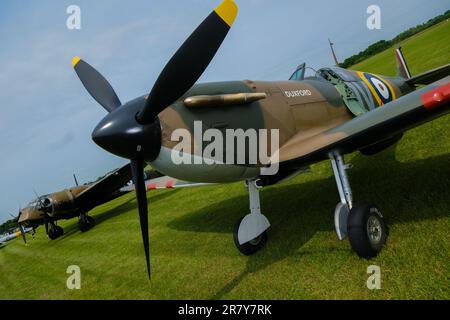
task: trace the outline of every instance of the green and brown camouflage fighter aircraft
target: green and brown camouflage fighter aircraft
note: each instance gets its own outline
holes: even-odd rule
[[[399,76],[391,77],[347,70],[337,67],[319,69],[312,77],[305,77],[304,64],[295,72],[289,81],[241,81],[195,84],[215,55],[236,17],[238,9],[233,1],[225,0],[209,15],[182,45],[162,71],[149,94],[143,95],[123,105],[109,83],[91,66],[76,56],[72,62],[76,73],[92,97],[109,112],[93,131],[92,138],[101,147],[114,154],[131,160],[132,175],[136,188],[139,214],[148,270],[150,276],[147,197],[143,177],[143,162],[148,161],[154,169],[172,177],[192,182],[223,183],[243,180],[247,183],[250,201],[250,213],[237,222],[234,231],[234,242],[241,252],[247,255],[260,251],[266,241],[269,221],[260,211],[259,191],[261,187],[278,183],[313,163],[330,159],[335,177],[340,200],[335,210],[335,228],[339,239],[349,238],[352,247],[360,257],[370,258],[377,255],[385,243],[387,235],[386,226],[379,209],[372,205],[354,203],[350,184],[346,172],[349,166],[344,162],[344,155],[358,150],[365,154],[374,154],[397,142],[405,131],[449,112],[450,90],[449,65],[412,77],[400,49],[395,50]],[[212,128],[219,130],[279,130],[279,148],[271,151],[271,162],[254,164],[247,161],[251,146],[247,143],[244,150],[246,162],[237,164],[227,162],[210,164],[174,163],[172,156],[180,151],[172,137],[177,129],[186,129],[195,141],[195,121],[201,121],[203,132]],[[261,169],[276,162],[280,170],[274,175],[264,175]],[[192,142],[193,158],[200,147],[198,143]],[[418,85],[426,85],[418,90]]]
[[[112,200],[128,192],[130,192],[122,189],[131,179],[130,165],[128,164],[114,171],[98,181],[94,183],[79,186],[75,177],[76,186],[60,191],[43,196],[39,196],[19,212],[18,223],[22,230],[26,227],[35,229],[42,224],[45,226],[46,233],[51,240],[57,239],[64,234],[63,228],[57,225],[57,221],[71,219],[75,217],[79,217],[79,229],[83,232],[90,230],[95,224],[94,218],[88,215],[88,212],[97,206]],[[26,243],[25,233],[21,232],[24,238],[24,242]]]

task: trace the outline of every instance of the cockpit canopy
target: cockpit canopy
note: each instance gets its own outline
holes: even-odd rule
[[[355,78],[353,74],[347,70],[339,67],[331,67],[327,68],[323,68],[318,71],[316,75],[316,76],[320,78],[320,77],[330,81],[327,79],[329,75],[344,82],[353,82],[360,81],[360,79]]]
[[[40,196],[32,201],[27,205],[27,208],[33,208],[38,207],[47,199],[49,195],[42,195],[44,196]]]
[[[306,64],[304,63],[300,65],[299,65],[295,71],[294,72],[289,79],[289,80],[294,81],[299,81],[304,80],[305,74],[305,70]]]

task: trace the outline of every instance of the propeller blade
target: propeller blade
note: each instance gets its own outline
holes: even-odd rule
[[[163,110],[174,102],[190,89],[201,76],[213,58],[225,38],[237,15],[238,9],[236,4],[231,0],[224,0],[199,26],[182,45],[167,64],[159,76],[152,89],[147,99],[145,107],[139,114],[137,118],[141,124],[148,124],[153,122],[155,117]]]
[[[25,244],[27,244],[26,235],[25,231],[22,225],[20,223],[19,226],[23,240]]]
[[[74,180],[77,187],[79,186],[79,184],[77,178],[75,174],[73,174]]]
[[[109,112],[111,112],[122,105],[119,99],[114,90],[106,79],[95,69],[90,65],[82,60],[78,57],[74,57],[72,61],[72,65],[83,85],[93,98]]]
[[[42,200],[36,191],[36,190],[33,189],[34,192],[36,196],[37,200],[38,203],[39,201],[40,206],[40,210],[45,211],[45,206],[43,202],[42,201]],[[37,203],[35,206],[35,210],[37,207]]]
[[[141,230],[144,247],[146,258],[147,268],[149,279],[151,278],[150,265],[149,237],[148,224],[148,211],[146,189],[144,178],[144,162],[141,160],[132,160],[131,163],[132,176],[135,188],[137,199]]]

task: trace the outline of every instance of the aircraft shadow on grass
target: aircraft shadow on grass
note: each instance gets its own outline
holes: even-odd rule
[[[386,217],[389,224],[430,219],[449,215],[443,210],[448,202],[448,190],[450,183],[450,154],[443,155],[414,162],[401,163],[392,159],[357,156],[351,162],[355,167],[349,171],[349,177],[356,203],[372,202],[378,205]],[[275,233],[278,226],[284,231],[288,228],[293,228],[297,233],[309,227],[315,227],[316,231],[325,231],[334,230],[333,217],[334,208],[339,200],[334,176],[309,182],[264,189],[261,193],[261,201],[262,213],[266,215],[271,222],[271,233]],[[240,217],[248,213],[248,198],[246,194],[238,197],[228,199],[203,208],[172,221],[168,225],[173,229],[185,231],[212,232],[231,232],[235,221]]]
[[[370,157],[359,155],[352,159],[354,166],[349,175],[356,203],[372,202],[378,205],[384,214],[388,224],[392,224],[438,218],[448,216],[448,190],[450,190],[450,158],[449,154],[412,162],[401,163],[395,160],[395,149],[391,148],[380,154]],[[256,255],[248,258],[246,269],[211,298],[219,299],[235,288],[246,275],[262,269],[289,256],[309,254],[303,250],[300,254],[297,250],[304,245],[319,231],[334,231],[333,210],[339,200],[334,177],[298,184],[267,189],[261,192],[262,211],[271,222],[267,247]],[[179,230],[187,231],[231,233],[236,220],[248,212],[248,197],[244,195],[219,202],[169,223],[169,227]],[[328,251],[344,250],[331,246]]]
[[[348,173],[356,202],[373,202],[379,206],[389,224],[417,221],[448,216],[448,190],[450,190],[450,155],[448,154],[417,161],[402,163],[395,160],[395,148],[390,148],[381,154],[370,157],[358,155],[350,161],[355,167]],[[328,178],[309,182],[266,188],[261,193],[262,211],[269,219],[272,225],[269,231],[269,241],[266,249],[248,258],[245,270],[238,275],[215,294],[211,299],[219,299],[234,289],[247,275],[258,271],[289,256],[302,255],[313,253],[304,250],[299,254],[298,249],[305,245],[318,231],[334,231],[333,216],[334,207],[339,200],[334,178],[331,174]],[[176,230],[195,232],[208,232],[231,233],[236,220],[249,211],[247,194],[218,202],[169,222],[168,226]],[[136,198],[133,197],[102,213],[94,215],[97,225],[126,212],[136,210]],[[149,193],[149,204],[163,200],[182,190],[176,189],[154,194]],[[65,227],[65,235],[52,242],[58,242],[80,231],[75,221]],[[346,250],[330,246],[327,252]]]

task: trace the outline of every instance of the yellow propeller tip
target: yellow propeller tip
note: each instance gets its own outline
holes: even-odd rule
[[[238,8],[236,4],[233,0],[224,0],[215,10],[215,11],[224,22],[230,27],[232,26],[236,17],[238,12]]]
[[[81,59],[81,58],[77,56],[73,58],[72,61],[72,66],[75,67]]]

